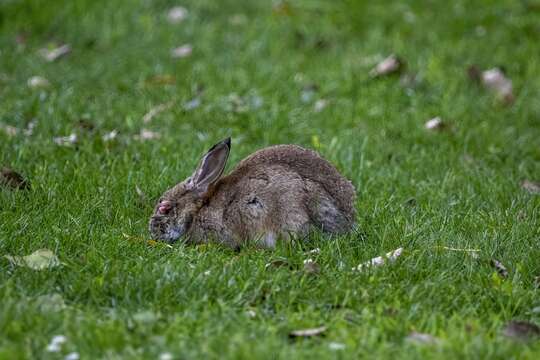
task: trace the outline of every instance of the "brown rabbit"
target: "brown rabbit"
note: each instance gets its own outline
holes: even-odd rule
[[[157,204],[149,226],[153,238],[171,243],[182,238],[189,242],[202,243],[213,241],[236,247],[247,241],[253,240],[265,247],[273,247],[278,239],[286,239],[291,235],[306,235],[312,227],[327,233],[339,234],[351,231],[355,222],[355,190],[352,184],[337,172],[336,168],[313,151],[293,145],[278,145],[262,149],[244,159],[229,175],[222,177],[231,147],[230,137],[216,144],[209,150],[192,176],[165,192]]]

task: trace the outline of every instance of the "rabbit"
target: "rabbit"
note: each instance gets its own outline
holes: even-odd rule
[[[149,230],[154,239],[172,243],[181,239],[188,243],[201,243],[216,242],[235,248],[253,240],[263,248],[274,248],[278,240],[288,239],[292,236],[304,236],[314,229],[318,229],[325,233],[342,234],[349,232],[355,225],[355,189],[352,183],[342,176],[335,167],[313,151],[294,145],[277,145],[261,149],[241,161],[229,175],[222,176],[231,148],[231,139],[227,138],[213,146],[203,157],[198,167],[190,177],[165,192],[160,198],[150,219]]]

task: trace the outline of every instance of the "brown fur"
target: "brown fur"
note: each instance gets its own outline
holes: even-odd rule
[[[235,247],[246,241],[253,240],[266,247],[273,247],[278,239],[288,238],[291,234],[304,235],[312,228],[318,228],[327,233],[345,233],[351,230],[355,221],[355,190],[352,184],[338,173],[335,167],[314,152],[294,145],[278,145],[259,150],[240,162],[232,172],[216,181],[201,195],[191,190],[191,178],[179,184],[164,194],[163,198],[174,202],[173,214],[169,216],[175,224],[184,224],[189,219],[189,225],[184,226],[181,231],[193,242],[200,243],[215,241]],[[160,225],[169,226],[158,221],[160,214],[155,214],[151,221],[150,230],[156,238],[160,239],[159,232]]]

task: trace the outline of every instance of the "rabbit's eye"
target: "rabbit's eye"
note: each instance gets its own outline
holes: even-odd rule
[[[172,208],[172,204],[170,201],[166,200],[160,202],[158,208],[158,212],[161,214],[167,214]]]

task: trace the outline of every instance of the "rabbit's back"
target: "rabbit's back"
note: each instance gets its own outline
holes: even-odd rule
[[[213,219],[211,223],[223,225],[215,235],[225,242],[237,242],[233,239],[246,239],[254,237],[262,237],[262,241],[269,246],[273,246],[276,238],[288,233],[305,233],[313,226],[330,233],[344,233],[352,228],[355,218],[355,190],[352,184],[340,174],[334,166],[313,151],[293,145],[278,145],[259,150],[241,161],[231,173],[220,180],[202,219]]]

